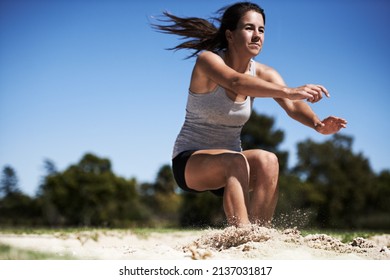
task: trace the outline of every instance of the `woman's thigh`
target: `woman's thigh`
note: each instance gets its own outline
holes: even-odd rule
[[[200,150],[193,153],[187,163],[185,170],[185,179],[189,188],[199,191],[210,190],[215,190],[224,187],[226,183],[227,174],[227,170],[231,169],[233,165],[243,165],[247,168],[246,157],[241,153],[228,150],[217,149],[215,150]]]

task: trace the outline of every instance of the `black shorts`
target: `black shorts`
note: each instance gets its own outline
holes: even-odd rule
[[[172,166],[174,177],[176,181],[176,182],[181,189],[185,191],[195,193],[200,193],[204,191],[199,191],[192,189],[189,188],[186,183],[185,178],[185,168],[188,160],[191,156],[197,150],[190,150],[179,153],[176,157],[172,159]],[[220,188],[220,189],[215,190],[211,190],[209,191],[218,196],[223,196],[224,192],[224,188]]]

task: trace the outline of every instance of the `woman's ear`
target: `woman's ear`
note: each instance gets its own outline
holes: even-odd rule
[[[232,32],[230,30],[226,30],[225,33],[226,40],[229,42],[232,40]]]

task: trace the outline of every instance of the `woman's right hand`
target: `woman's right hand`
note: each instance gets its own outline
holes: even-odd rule
[[[315,103],[321,100],[323,96],[324,93],[326,97],[330,97],[329,93],[325,87],[321,85],[308,84],[306,85],[295,88],[289,88],[287,95],[287,98],[291,100],[302,100],[306,99],[308,102]]]

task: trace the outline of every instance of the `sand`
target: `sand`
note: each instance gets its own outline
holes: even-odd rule
[[[366,239],[359,237],[348,243],[343,243],[338,239],[322,233],[304,236],[295,228],[283,230],[279,230],[253,226],[249,228],[241,229],[230,227],[223,229],[213,229],[192,231],[153,232],[145,234],[137,234],[131,231],[115,230],[94,230],[69,233],[61,232],[50,234],[10,234],[0,233],[0,243],[16,248],[49,253],[57,257],[94,260],[98,259],[109,260],[154,260],[158,259],[173,260],[208,259],[214,260],[235,259],[241,260],[246,259],[292,260],[327,259],[368,260],[390,260],[390,234],[373,236]]]

